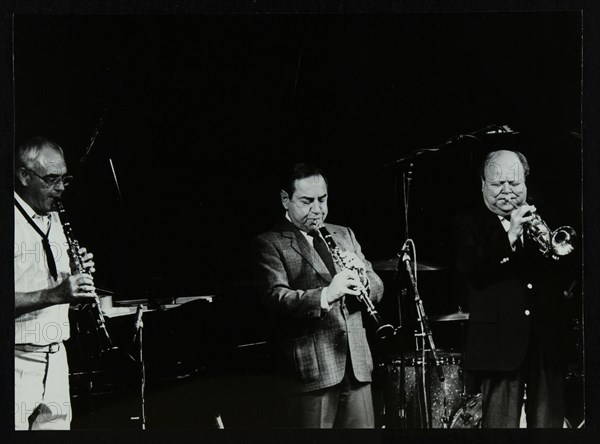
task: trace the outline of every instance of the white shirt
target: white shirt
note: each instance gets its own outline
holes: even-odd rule
[[[510,219],[508,219],[502,216],[498,215],[498,217],[500,220],[505,231],[507,234],[510,228]],[[515,244],[511,244],[511,248],[513,252],[514,251],[516,250],[516,246]],[[522,243],[523,241],[523,235],[521,235],[520,240]]]
[[[44,233],[48,232],[48,239],[53,253],[58,275],[56,280],[51,276],[42,244],[42,238],[28,222],[17,207],[14,208],[14,225],[15,229],[14,246],[14,265],[15,293],[24,293],[48,289],[56,287],[67,277],[71,274],[68,246],[59,217],[55,211],[43,216],[38,215],[15,191],[15,198],[26,212]],[[45,345],[66,340],[70,335],[70,328],[68,315],[69,303],[47,307],[17,316],[15,320],[15,344],[28,344]]]
[[[508,232],[510,228],[510,219],[508,219],[502,216],[498,215],[497,215],[500,220],[505,231]]]

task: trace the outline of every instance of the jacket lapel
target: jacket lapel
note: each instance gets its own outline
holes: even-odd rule
[[[303,257],[315,270],[319,274],[327,281],[332,281],[332,276],[324,263],[314,248],[309,243],[301,232],[290,222],[285,218],[281,223],[280,230],[281,236],[289,240],[290,244],[290,247]]]

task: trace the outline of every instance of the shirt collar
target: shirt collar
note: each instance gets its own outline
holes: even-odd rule
[[[35,218],[42,219],[47,218],[49,221],[51,218],[51,214],[50,212],[44,215],[40,215],[27,204],[15,191],[14,194],[15,198],[23,208],[28,215],[31,219],[37,219]]]
[[[313,237],[308,234],[309,233],[296,227],[309,242],[312,246],[313,241]],[[286,211],[285,217],[289,222],[293,224],[289,215],[289,213],[290,212]]]
[[[507,233],[510,228],[510,219],[500,215],[497,215],[503,227]]]
[[[290,215],[289,217],[289,213],[290,212],[286,211],[285,216],[286,219],[295,226],[291,220]],[[297,227],[295,228],[298,228],[303,234],[307,234],[306,232],[302,230]]]
[[[18,194],[15,190],[14,195],[14,196],[18,203],[22,206],[25,211],[31,218],[38,217],[43,217],[35,212]]]

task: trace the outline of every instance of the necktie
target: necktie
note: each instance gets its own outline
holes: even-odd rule
[[[325,242],[316,230],[307,233],[313,238],[313,246],[325,264],[332,276],[336,274],[335,268],[331,254]]]
[[[51,224],[49,224],[47,233],[44,233],[26,212],[22,206],[15,199],[15,204],[19,210],[23,215],[28,222],[41,237],[42,239],[42,245],[44,250],[49,271],[54,280],[57,280],[57,270],[55,260],[49,243],[48,236],[51,226]]]

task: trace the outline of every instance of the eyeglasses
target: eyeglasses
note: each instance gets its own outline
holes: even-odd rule
[[[62,182],[63,186],[66,187],[70,184],[73,179],[73,176],[67,175],[54,175],[52,174],[44,176],[41,176],[34,171],[25,167],[24,169],[32,173],[39,178],[45,182],[48,187],[54,187],[60,182]]]

